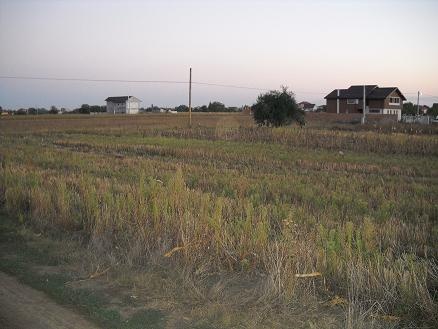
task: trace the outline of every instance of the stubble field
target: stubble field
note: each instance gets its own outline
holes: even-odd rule
[[[316,327],[346,328],[395,327],[434,327],[438,322],[437,292],[438,288],[438,136],[433,130],[419,134],[401,126],[386,128],[347,126],[314,119],[307,127],[266,128],[254,127],[251,117],[240,114],[194,114],[192,128],[187,128],[187,114],[148,114],[135,116],[45,116],[34,118],[1,118],[0,123],[0,206],[7,215],[21,225],[59,240],[76,240],[101,262],[101,268],[116,268],[125,274],[157,266],[181,274],[183,286],[204,303],[214,303],[222,307],[203,316],[214,318],[215,327],[246,327],[251,320],[251,327],[287,327],[288,314],[306,316],[299,304],[317,312],[321,308],[336,307],[332,322],[313,320]],[[261,316],[250,319],[241,316],[255,311]],[[312,328],[304,319],[297,327]],[[218,312],[240,314],[218,317]],[[276,311],[277,322],[269,322]]]

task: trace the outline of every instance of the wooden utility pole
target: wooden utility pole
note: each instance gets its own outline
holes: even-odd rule
[[[189,125],[191,128],[192,124],[192,120],[191,107],[191,94],[192,78],[192,68],[190,68],[189,86]]]
[[[365,124],[366,120],[366,85],[364,85],[363,88],[363,109],[362,124]]]

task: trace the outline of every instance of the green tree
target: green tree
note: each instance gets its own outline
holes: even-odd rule
[[[106,106],[92,105],[93,106],[89,106],[89,111],[92,112],[106,112]]]
[[[82,104],[78,111],[79,113],[84,114],[89,114],[90,112],[90,105],[86,104]]]
[[[202,105],[202,106],[196,108],[196,111],[201,112],[208,112],[208,107],[206,105]]]
[[[407,115],[415,115],[417,114],[417,110],[415,105],[411,102],[403,103],[402,114]]]
[[[188,106],[184,105],[180,105],[176,107],[175,106],[175,110],[178,112],[188,112],[189,109]]]
[[[32,108],[28,108],[28,114],[34,115],[38,114],[38,112],[36,108],[30,107]]]
[[[226,108],[224,104],[220,102],[214,101],[216,102],[210,102],[207,108],[207,111],[210,112],[225,112]]]
[[[258,125],[263,125],[276,127],[293,123],[294,121],[298,122],[302,127],[305,124],[304,111],[299,109],[293,93],[288,91],[287,87],[283,87],[280,91],[275,90],[259,95],[256,103],[251,107],[254,114],[254,119]]]
[[[434,103],[432,107],[428,109],[427,114],[436,118],[437,116],[438,118],[438,103]]]
[[[49,111],[50,114],[58,114],[59,112],[58,108],[56,106],[52,105]]]
[[[319,107],[318,105],[316,112],[326,112],[327,110],[327,106],[325,105],[320,105]]]
[[[157,106],[152,105],[152,106],[149,107],[144,110],[147,112],[160,112],[160,108]]]

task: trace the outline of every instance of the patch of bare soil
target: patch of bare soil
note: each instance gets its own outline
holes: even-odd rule
[[[57,304],[43,293],[26,286],[20,283],[14,278],[0,272],[0,328],[7,329],[26,329],[30,328],[37,329],[93,329],[98,327],[81,317],[73,311]]]

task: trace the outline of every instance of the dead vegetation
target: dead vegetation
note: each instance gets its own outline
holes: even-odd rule
[[[311,305],[318,301],[329,302],[345,309],[345,328],[392,326],[434,326],[437,322],[437,218],[438,140],[435,136],[342,131],[307,128],[262,129],[248,126],[222,128],[212,127],[214,119],[207,117],[205,125],[190,129],[160,121],[161,128],[123,126],[126,119],[112,118],[112,128],[80,131],[64,122],[59,128],[56,123],[36,121],[35,131],[28,121],[24,127],[31,131],[2,135],[0,150],[4,164],[0,172],[0,197],[8,214],[43,231],[60,236],[80,235],[94,255],[106,261],[89,276],[119,265],[134,269],[150,266],[169,266],[177,268],[185,285],[200,302],[213,301],[216,306],[233,300],[247,307],[267,308],[267,313],[281,309],[293,313],[294,305],[301,303]],[[225,313],[213,308],[206,308],[206,312]],[[241,117],[237,116],[232,125],[240,124]]]

